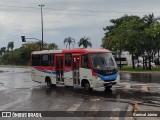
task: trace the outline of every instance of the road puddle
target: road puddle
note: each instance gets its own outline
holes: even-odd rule
[[[130,73],[122,72],[121,74],[120,72],[121,79],[120,77],[121,81],[130,81],[144,83],[160,83],[160,74],[156,74],[146,73]]]

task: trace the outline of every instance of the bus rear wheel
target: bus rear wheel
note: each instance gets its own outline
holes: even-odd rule
[[[52,87],[52,83],[49,79],[47,82],[47,85],[48,87]]]
[[[93,89],[92,87],[91,89],[89,82],[85,82],[84,85],[85,92],[86,91],[92,91]]]
[[[51,80],[48,76],[46,79],[47,86],[49,87],[53,87],[53,85]]]

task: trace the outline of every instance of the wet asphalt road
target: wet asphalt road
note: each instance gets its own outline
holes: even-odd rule
[[[93,92],[85,92],[83,89],[79,88],[71,88],[59,86],[55,88],[49,88],[44,84],[37,83],[32,81],[31,78],[30,72],[30,68],[2,68],[1,66],[0,70],[1,70],[5,71],[0,73],[0,111],[126,111],[128,108],[129,102],[135,101],[146,101],[150,100],[155,101],[159,101],[160,99],[160,92],[145,92],[140,90],[134,89],[125,89],[124,87],[114,86],[111,90],[105,91],[104,88],[98,88],[93,90]],[[122,75],[123,78],[121,82],[123,82],[122,83],[127,81],[132,82],[138,82],[131,79],[128,79],[129,77],[125,79],[125,74]],[[111,118],[106,118],[109,119],[125,119],[123,118],[115,118],[109,117]],[[62,118],[58,117],[53,119],[61,119],[65,120]],[[153,82],[153,84],[155,84],[159,85],[159,83]],[[85,119],[83,118],[76,118],[79,119]],[[87,118],[90,119],[96,119],[94,118]],[[99,118],[102,119],[107,119],[105,118]],[[69,118],[64,118],[67,119],[71,119]],[[14,119],[16,118],[11,118]],[[49,118],[44,118],[47,119]]]
[[[133,81],[131,82],[135,81],[133,82],[144,83],[159,83],[160,85],[160,73],[130,73],[122,72],[121,75],[121,81]]]

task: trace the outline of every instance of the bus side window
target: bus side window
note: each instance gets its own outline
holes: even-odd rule
[[[70,53],[66,53],[68,54],[65,54],[65,67],[71,67],[71,63],[72,57]]]
[[[40,55],[32,55],[32,63],[31,61],[32,64],[30,65],[35,66],[40,66]]]
[[[49,66],[49,55],[42,55],[41,58],[42,56],[41,62],[41,66]]]
[[[82,68],[85,68],[90,69],[89,60],[88,61],[88,56],[84,54],[83,56],[82,54]]]
[[[54,66],[54,54],[50,54],[49,57],[49,64],[50,66]]]

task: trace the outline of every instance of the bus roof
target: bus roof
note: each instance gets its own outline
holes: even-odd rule
[[[74,49],[69,49],[71,50],[67,49],[63,49],[62,52],[65,53],[71,53],[69,52],[74,53],[93,53],[106,52],[111,52],[109,50],[105,49],[88,49],[80,48],[76,48]]]
[[[88,49],[80,48],[76,48],[74,49],[70,49],[56,50],[50,50],[36,51],[32,52],[32,54],[45,54],[58,53],[98,53],[107,52],[111,52],[109,50],[105,49]]]
[[[62,53],[62,50],[44,50],[42,51],[33,51],[32,54],[45,54],[58,53]]]

